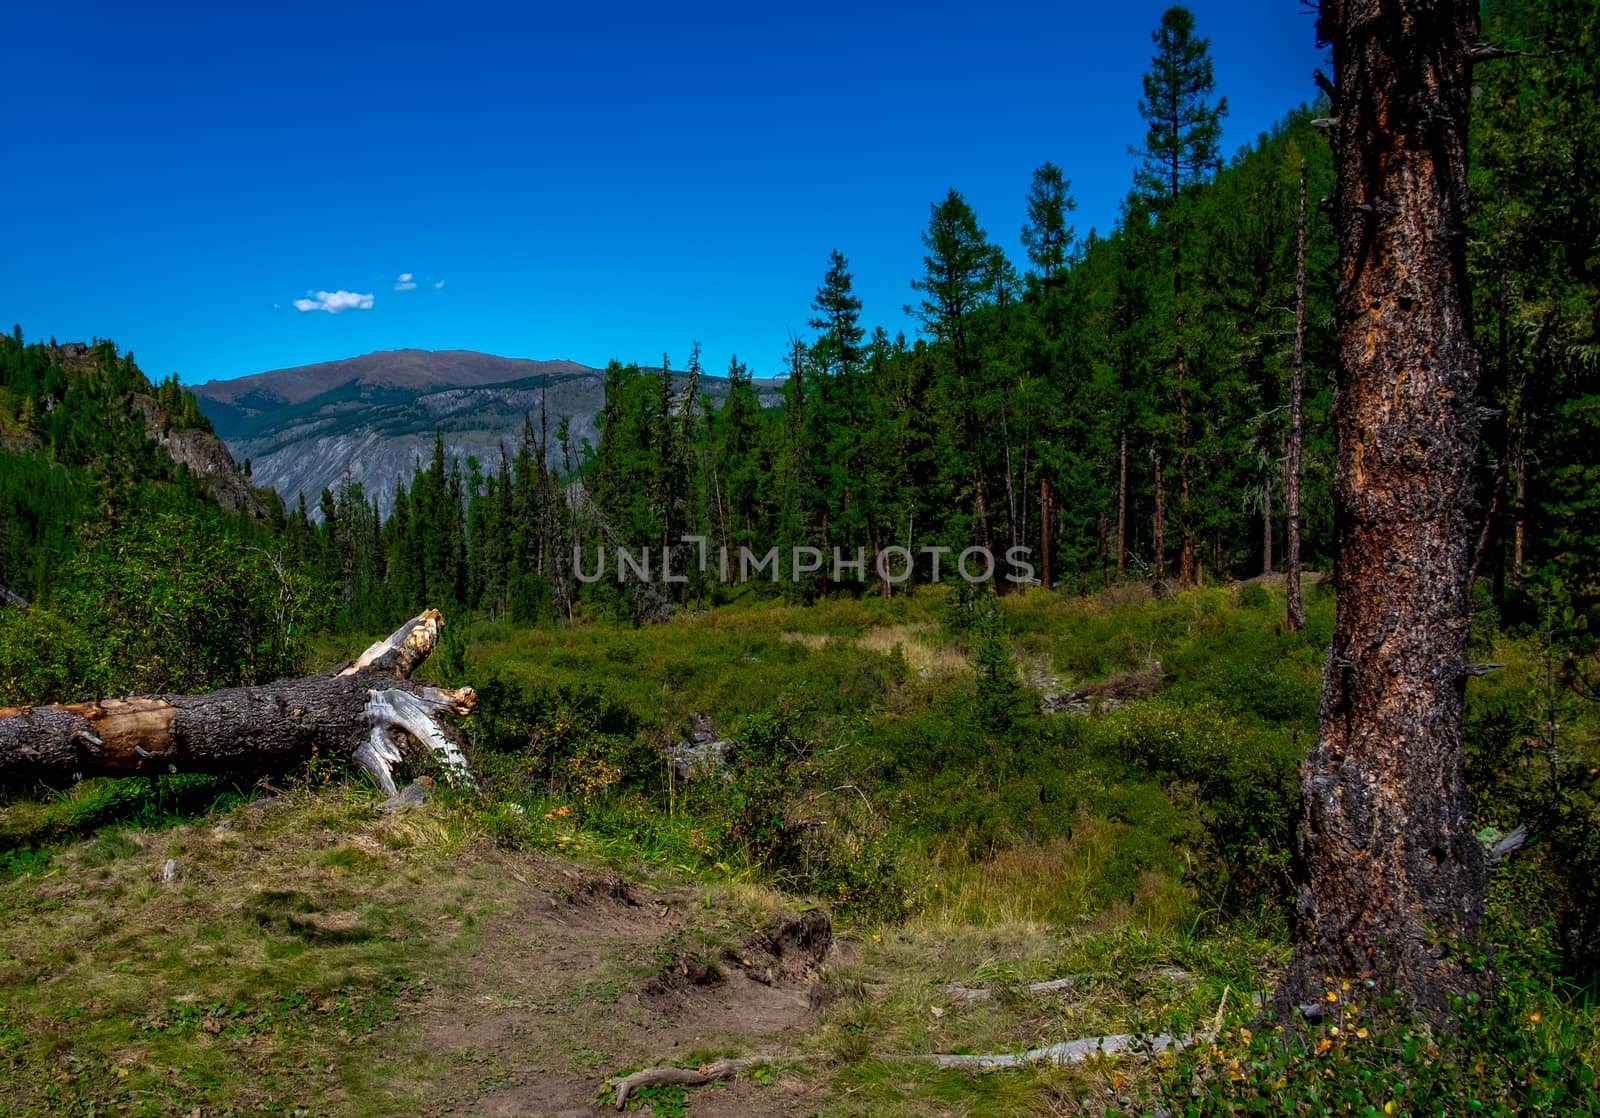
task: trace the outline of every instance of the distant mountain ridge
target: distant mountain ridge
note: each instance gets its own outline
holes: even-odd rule
[[[356,357],[268,371],[226,380],[211,380],[193,390],[217,402],[250,409],[253,403],[302,403],[346,383],[403,390],[494,384],[536,376],[596,372],[592,368],[570,360],[546,361],[503,357],[463,350],[436,351],[406,349],[376,352]]]
[[[569,360],[545,361],[502,357],[475,352],[404,349],[208,382],[193,388],[203,410],[238,461],[250,460],[254,483],[274,487],[292,508],[301,496],[315,517],[322,489],[338,489],[347,474],[386,515],[392,508],[396,482],[409,481],[415,466],[431,457],[435,430],[441,434],[448,455],[464,463],[474,455],[487,473],[497,468],[501,445],[512,456],[521,442],[525,414],[538,426],[542,409],[548,422],[550,462],[560,467],[563,450],[555,440],[559,417],[570,416],[569,444],[576,455],[584,442],[598,443],[595,419],[604,403],[604,371]],[[726,379],[701,375],[700,391],[715,398],[726,393]],[[685,374],[674,372],[678,388],[686,382]],[[764,397],[763,403],[776,403],[776,394]]]

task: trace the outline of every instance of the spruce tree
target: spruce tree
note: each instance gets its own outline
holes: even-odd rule
[[[1143,148],[1134,151],[1143,158],[1135,177],[1137,186],[1148,194],[1160,212],[1170,208],[1187,186],[1201,179],[1216,162],[1227,101],[1209,102],[1215,85],[1208,39],[1196,36],[1194,15],[1188,9],[1176,5],[1165,11],[1159,28],[1151,34],[1156,51],[1143,80],[1144,92],[1138,107],[1148,126]],[[1168,222],[1171,247],[1173,371],[1177,410],[1180,540],[1179,579],[1186,587],[1194,581],[1194,550],[1190,490],[1190,419],[1183,288],[1183,222],[1175,219]]]
[[[1053,162],[1047,161],[1035,170],[1027,200],[1028,222],[1022,227],[1021,237],[1039,282],[1047,286],[1056,281],[1067,264],[1075,237],[1075,230],[1067,222],[1067,215],[1076,209],[1076,202],[1071,193],[1071,183]]]

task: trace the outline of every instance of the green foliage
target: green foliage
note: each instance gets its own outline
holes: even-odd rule
[[[1415,1116],[1453,1114],[1513,1115],[1531,1113],[1598,1114],[1595,1085],[1596,1040],[1591,1021],[1563,1010],[1536,978],[1511,973],[1499,992],[1484,1003],[1461,1002],[1454,1030],[1436,1030],[1414,1023],[1407,1014],[1347,982],[1328,985],[1325,1017],[1318,1026],[1296,1032],[1239,1025],[1225,1030],[1211,1043],[1190,1048],[1163,1067],[1156,1098],[1172,1115],[1193,1116],[1260,1114],[1285,1115]]]
[[[285,566],[218,517],[160,514],[127,522],[82,551],[60,572],[51,610],[6,611],[0,619],[0,702],[33,703],[133,692],[191,692],[300,675],[308,635],[318,620],[316,587],[300,572]]]
[[[969,632],[977,684],[976,714],[981,727],[990,734],[1003,735],[1013,731],[1026,713],[1029,702],[1019,677],[1019,671],[1008,640],[1004,615],[993,595],[984,595],[975,600]]]
[[[1279,732],[1251,728],[1210,704],[1181,705],[1157,701],[1132,705],[1111,718],[1110,739],[1117,754],[1137,764],[1162,780],[1176,797],[1193,798],[1208,840],[1198,856],[1194,875],[1204,897],[1224,912],[1235,913],[1254,905],[1269,912],[1290,894],[1289,857],[1299,805],[1297,766],[1305,747]]]
[[[1209,40],[1195,34],[1195,15],[1185,7],[1174,5],[1163,14],[1159,28],[1150,36],[1157,50],[1143,79],[1144,94],[1138,105],[1149,127],[1141,154],[1144,162],[1136,178],[1141,187],[1157,198],[1175,198],[1183,187],[1207,174],[1216,162],[1221,134],[1221,121],[1227,112],[1226,97],[1213,105],[1207,102],[1214,89],[1213,65],[1209,55]]]
[[[93,695],[106,674],[103,657],[84,630],[45,608],[36,607],[25,610],[0,610],[0,703],[7,705],[70,700]]]

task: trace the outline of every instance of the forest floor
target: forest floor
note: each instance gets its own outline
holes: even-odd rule
[[[646,1091],[641,1100],[658,1115],[829,1115],[1014,1113],[1022,1096],[1111,1101],[1123,1074],[1109,1069],[979,1079],[883,1058],[899,1053],[1003,1051],[1098,1030],[1113,1031],[1189,1004],[1197,1015],[1217,1004],[1216,981],[1157,973],[1131,960],[1172,963],[1161,944],[1125,935],[1073,937],[1039,923],[1003,922],[981,929],[917,920],[886,934],[847,932],[808,948],[780,931],[811,907],[755,884],[690,882],[674,872],[634,872],[493,844],[450,807],[429,804],[386,815],[364,789],[337,787],[281,795],[188,825],[102,834],[57,856],[50,869],[0,884],[0,1114],[439,1114],[573,1116],[616,1112],[603,1099],[606,1078],[637,1067],[751,1053],[773,1057],[763,1073],[687,1093],[679,1086]],[[1064,966],[1092,972],[1071,998],[1031,999],[1014,992],[1019,982]],[[947,981],[986,991],[978,1000],[942,991]]]
[[[1145,1113],[1444,1114],[1461,1098],[1489,1113],[1587,1113],[1600,1046],[1600,1008],[1558,973],[1548,916],[1526,902],[1556,878],[1537,846],[1496,879],[1491,936],[1510,979],[1462,1059],[1442,1037],[1384,1030],[1352,996],[1296,1048],[1251,1035],[1257,1004],[1282,966],[1295,763],[1313,733],[1332,595],[1313,585],[1309,632],[1284,632],[1280,584],[1272,580],[1160,598],[1133,586],[1085,599],[1030,591],[1003,601],[1008,667],[984,685],[973,632],[951,600],[930,594],[818,603],[734,602],[643,630],[598,620],[559,630],[481,622],[428,663],[438,680],[481,688],[472,726],[482,792],[449,791],[391,813],[361,776],[321,760],[274,788],[229,789],[215,781],[86,781],[65,796],[20,797],[0,806],[0,1115],[567,1115],[615,1114],[606,1081],[641,1067],[760,1055],[762,1063],[721,1084],[641,1090],[629,1108],[658,1115],[877,1118]],[[1507,667],[1470,685],[1469,733],[1516,763],[1540,706],[1538,646],[1486,630],[1484,655]],[[936,1068],[925,1056],[1014,1053],[1077,1038],[1132,1033],[1212,1036],[1181,1060],[1120,1057],[999,1072]],[[735,765],[720,778],[675,782],[664,759],[672,743],[709,722],[734,742]],[[1594,719],[1574,710],[1565,747],[1600,755]],[[832,938],[807,937],[828,914]]]

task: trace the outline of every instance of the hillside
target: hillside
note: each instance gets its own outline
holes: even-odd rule
[[[207,382],[193,389],[205,413],[238,460],[250,460],[255,481],[275,488],[292,508],[302,495],[313,516],[321,516],[317,501],[323,489],[336,490],[347,472],[387,514],[393,506],[396,482],[409,480],[417,462],[427,462],[436,430],[443,435],[447,456],[464,461],[473,455],[491,471],[503,446],[513,455],[521,439],[525,415],[538,422],[542,406],[549,419],[552,466],[563,452],[555,433],[560,416],[571,417],[568,445],[575,460],[585,442],[599,444],[595,418],[604,403],[604,371],[574,362],[516,359],[466,351],[430,351],[406,349],[256,374],[231,380]],[[700,376],[700,392],[714,399],[726,395],[726,380]]]
[[[20,328],[0,340],[0,584],[29,599],[44,590],[63,559],[75,553],[86,523],[97,517],[114,519],[153,508],[216,511],[258,521],[267,518],[272,495],[253,489],[190,395],[174,379],[152,384],[128,353],[122,355],[110,341],[24,344]]]

